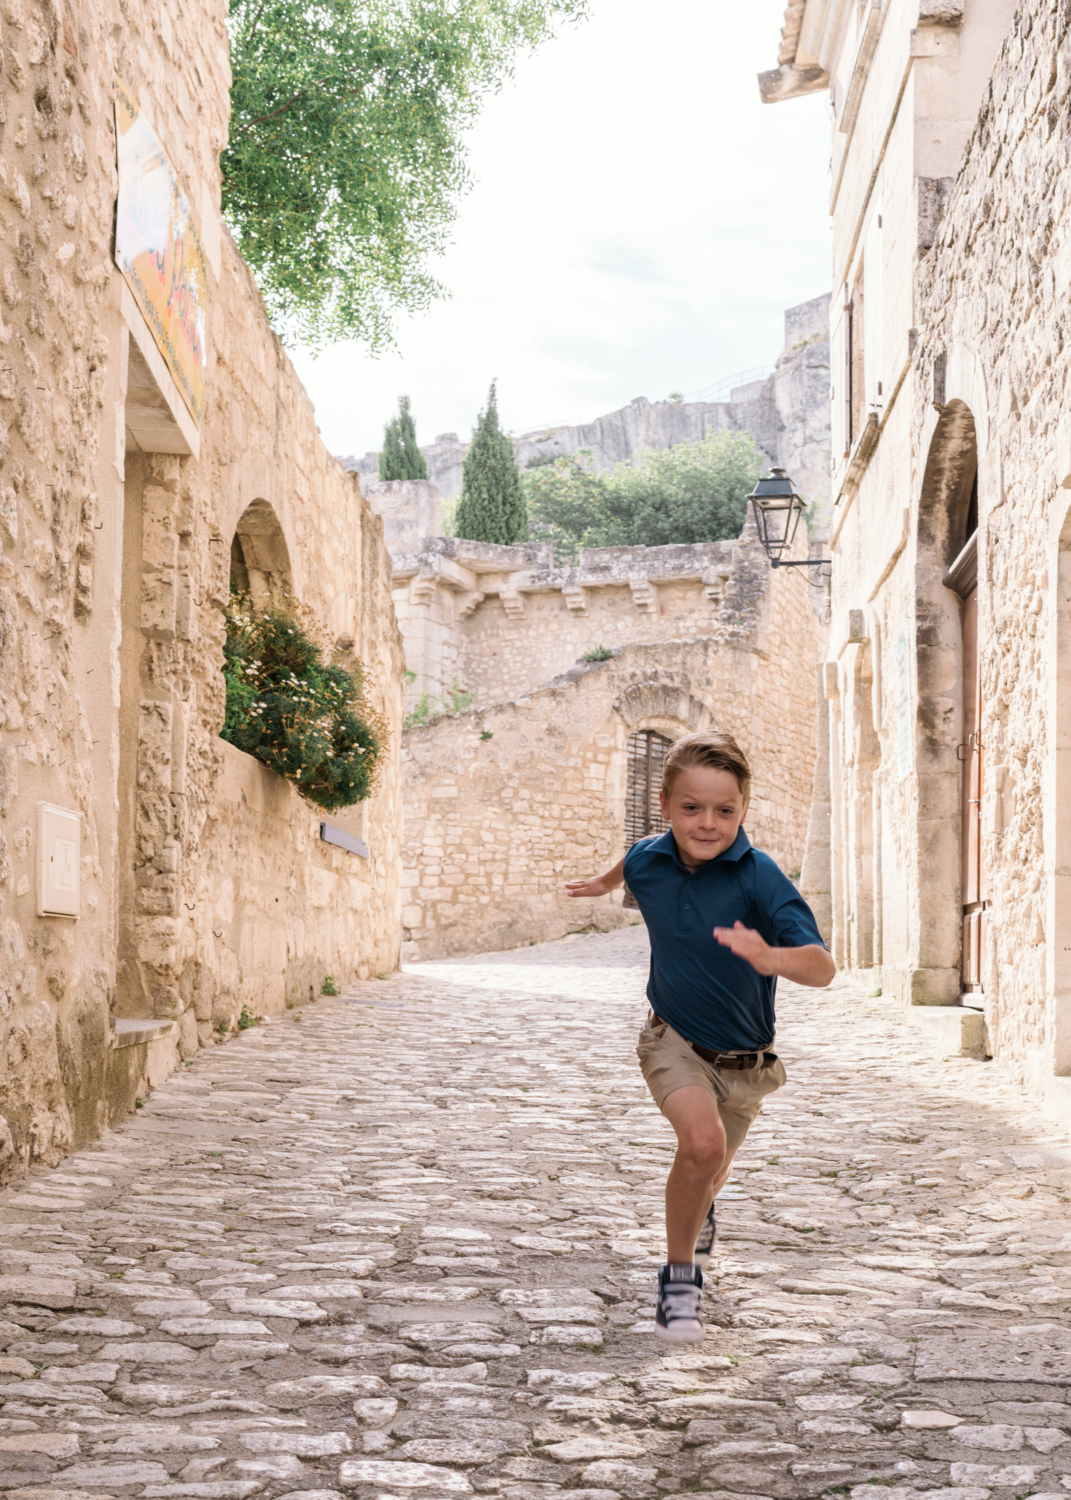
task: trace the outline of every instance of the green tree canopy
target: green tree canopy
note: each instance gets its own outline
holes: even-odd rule
[[[379,477],[381,481],[393,480],[428,479],[428,473],[426,461],[418,446],[414,421],[411,413],[409,396],[399,396],[399,412],[384,428],[384,447],[379,456]]]
[[[511,438],[499,428],[496,385],[492,382],[487,407],[480,415],[463,466],[462,492],[457,508],[454,525],[456,536],[470,540],[507,544],[528,540],[528,516]]]
[[[233,82],[230,139],[221,156],[223,209],[243,255],[254,270],[272,319],[292,337],[317,345],[332,339],[359,337],[375,348],[390,344],[393,315],[399,310],[420,310],[443,290],[427,270],[428,259],[443,250],[459,197],[470,183],[464,139],[485,97],[509,76],[518,50],[545,41],[560,18],[581,16],[587,0],[316,0],[231,0],[229,20]]]
[[[640,452],[634,463],[621,463],[599,477],[589,472],[581,454],[530,470],[523,478],[533,532],[554,541],[564,554],[574,557],[580,546],[660,545],[729,539],[738,535],[745,519],[747,497],[762,469],[762,457],[752,438],[744,433],[716,433],[696,442]]]

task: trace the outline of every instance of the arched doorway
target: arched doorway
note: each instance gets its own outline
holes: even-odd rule
[[[978,606],[978,481],[975,467],[964,513],[950,517],[950,551],[959,546],[942,580],[962,601],[962,668],[961,681],[962,727],[956,754],[960,767],[962,946],[961,974],[964,994],[982,992],[982,960],[988,923],[988,902],[981,828],[984,763],[982,735],[982,696]]]
[[[964,402],[955,399],[944,406],[929,448],[919,507],[916,638],[918,703],[915,741],[918,787],[918,890],[938,897],[919,900],[918,968],[922,1003],[946,1002],[981,992],[988,910],[981,830],[983,763],[978,586],[978,450],[974,415]]]
[[[627,745],[627,778],[625,816],[625,850],[641,839],[664,832],[670,824],[662,817],[659,796],[665,758],[673,740],[657,731],[649,729],[629,734]],[[637,903],[626,886],[623,905],[636,909]]]

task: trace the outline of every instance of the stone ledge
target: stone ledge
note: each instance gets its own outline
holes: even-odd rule
[[[986,1058],[984,1017],[981,1011],[963,1005],[914,1005],[904,1007],[900,1013],[905,1020],[934,1039],[942,1053],[982,1060]]]
[[[171,1034],[175,1023],[170,1020],[148,1019],[114,1019],[111,1046],[115,1049],[146,1044]]]

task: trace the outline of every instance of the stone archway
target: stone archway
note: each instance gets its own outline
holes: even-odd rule
[[[710,706],[688,690],[663,681],[653,681],[635,684],[626,689],[614,702],[613,707],[624,721],[630,734],[642,727],[659,728],[663,725],[673,725],[678,727],[665,731],[673,738],[710,727],[714,719]]]
[[[246,507],[239,518],[231,543],[230,560],[231,588],[250,594],[256,604],[293,593],[293,573],[288,545],[280,520],[271,504],[263,499],[256,499]]]

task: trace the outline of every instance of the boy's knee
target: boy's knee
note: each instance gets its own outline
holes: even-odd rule
[[[678,1143],[678,1150],[693,1169],[707,1173],[712,1176],[720,1170],[724,1163],[727,1151],[724,1133],[704,1133],[690,1136]]]

